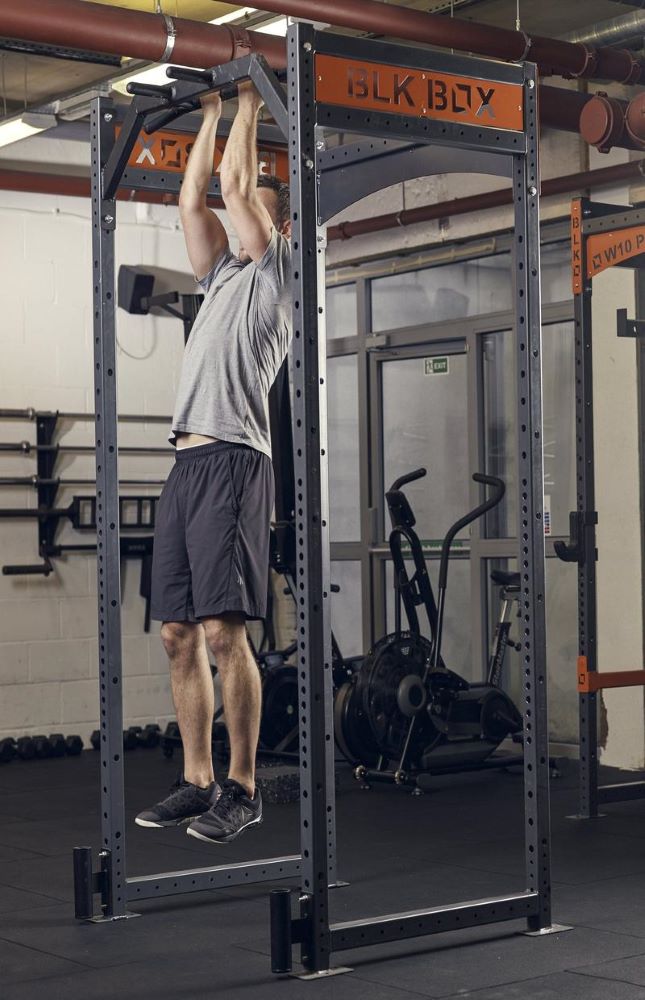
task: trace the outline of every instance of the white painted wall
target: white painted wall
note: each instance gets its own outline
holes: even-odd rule
[[[641,537],[638,414],[635,341],[616,337],[616,307],[627,308],[629,317],[635,316],[634,280],[631,271],[615,268],[594,279],[593,316],[594,338],[594,398],[597,508],[599,516],[598,531],[598,668],[606,672],[641,669],[643,661]],[[606,744],[601,757],[602,763],[629,768],[645,767],[645,732],[642,688],[604,691],[601,696],[606,712]]]
[[[0,293],[3,305],[3,363],[0,373],[0,406],[89,410],[92,403],[92,368],[89,201],[2,192],[0,196]],[[48,579],[0,577],[0,735],[61,729],[87,735],[97,724],[95,567],[93,558],[75,556],[56,562],[56,575]],[[606,361],[609,375],[596,386],[600,521],[599,532],[600,662],[604,669],[633,667],[641,661],[639,512],[635,475],[637,461],[634,344],[617,344],[612,323],[609,338],[596,337],[597,368]],[[132,317],[119,313],[119,411],[171,414],[182,353],[181,325],[171,318]],[[156,634],[143,635],[143,604],[138,595],[139,562],[127,563],[123,610],[126,724],[162,721],[173,715],[164,654]],[[156,265],[190,273],[175,208],[119,204],[117,263]],[[392,253],[433,242],[483,234],[512,225],[511,208],[451,219],[443,230],[435,222],[329,245],[329,262],[334,266],[366,254]],[[344,211],[339,219],[357,218],[502,187],[503,180],[438,176],[397,185]],[[643,698],[619,692],[606,696],[609,727],[606,761],[628,767],[643,763]],[[88,150],[84,144],[38,139],[0,150],[0,161],[68,164],[73,171],[87,163]],[[589,152],[572,135],[547,132],[542,142],[542,171],[545,178],[586,169]],[[1,562],[36,562],[35,524],[0,522]],[[567,655],[552,657],[551,684],[558,701],[553,717],[557,733],[576,738],[575,700],[559,696],[569,685]],[[597,284],[595,303],[610,318],[620,305],[634,306],[630,272],[614,272]],[[121,425],[121,442],[165,443],[165,429],[161,425]],[[122,459],[122,477],[142,473],[162,479],[172,459]],[[35,466],[33,459],[0,455],[0,475],[31,475]],[[93,477],[93,457],[61,460],[60,473]],[[32,490],[1,490],[1,505],[34,506]],[[34,439],[34,426],[2,423],[1,440]],[[65,427],[65,440],[92,444],[94,431],[91,424]],[[563,216],[571,200],[566,196],[543,202],[543,218]],[[575,649],[568,640],[559,652],[571,651],[570,686],[575,686]],[[605,200],[627,201],[627,190],[599,193]],[[591,152],[592,166],[604,166],[613,161]],[[62,528],[61,541],[78,538],[69,527]],[[289,608],[284,607],[283,636],[289,631]],[[78,488],[61,493],[60,503],[65,504]],[[619,464],[622,485],[614,489]],[[618,654],[616,620],[621,622]]]
[[[86,200],[3,192],[0,196],[0,297],[3,319],[0,407],[91,411],[93,400],[90,201]],[[54,731],[79,732],[86,739],[98,723],[95,556],[73,554],[55,561],[55,573],[49,577],[0,577],[0,736]],[[120,413],[171,414],[183,347],[183,326],[172,318],[130,316],[118,311],[118,385]],[[166,659],[155,622],[149,635],[143,632],[144,604],[138,593],[141,562],[137,560],[125,562],[123,609],[125,725],[167,720],[173,716]],[[190,274],[176,208],[122,203],[118,206],[117,268],[120,263],[157,265]],[[16,160],[27,154],[34,161],[82,164],[89,156],[87,145],[38,139],[3,149],[4,159]],[[4,520],[0,522],[1,563],[38,563],[36,523]],[[120,477],[164,478],[173,462],[170,457],[122,457]],[[165,445],[166,426],[156,424],[120,424],[121,444]],[[61,458],[56,469],[61,476],[95,477],[93,455]],[[93,444],[93,422],[61,424],[60,443]],[[35,458],[0,454],[0,476],[35,474]],[[36,495],[32,488],[0,489],[0,506],[35,507]],[[36,440],[34,424],[1,421],[0,441]],[[58,536],[61,543],[91,541],[63,521]],[[74,494],[93,493],[86,487],[69,487],[60,491],[57,504],[66,507]],[[127,493],[147,492],[133,487]]]

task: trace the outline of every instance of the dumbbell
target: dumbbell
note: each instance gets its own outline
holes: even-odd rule
[[[53,756],[53,750],[52,745],[48,737],[43,734],[38,734],[33,737],[36,758],[41,759],[49,758]]]
[[[17,754],[21,760],[30,760],[35,758],[36,752],[34,741],[31,737],[25,737],[20,737],[17,742]]]
[[[83,741],[79,735],[73,734],[75,735],[67,735],[65,742],[65,747],[67,755],[72,756],[76,756],[81,754],[83,750]]]
[[[14,738],[7,738],[0,740],[0,763],[9,763],[17,754],[17,750],[16,743]]]
[[[128,751],[138,748],[140,736],[143,732],[140,726],[135,726],[123,731],[123,750]],[[96,730],[91,733],[90,742],[94,750],[100,750],[101,734],[99,730]],[[75,751],[80,754],[82,748],[82,743],[80,748]],[[70,739],[81,739],[79,738],[70,737]]]
[[[123,731],[123,750],[128,751],[134,749],[138,746],[138,735],[141,731],[141,727],[135,726]]]
[[[179,727],[177,721],[170,721],[167,725],[161,741],[163,755],[167,758],[172,758],[176,744],[181,745],[181,737]]]
[[[147,724],[142,731],[140,730],[138,734],[138,745],[144,748],[154,748],[158,746],[161,738],[161,731],[159,725],[155,724]]]
[[[141,731],[141,727],[131,727],[123,732],[123,749],[127,751],[137,748],[138,743],[139,734]],[[94,730],[91,735],[90,740],[91,745],[94,750],[100,750],[101,738],[101,734],[99,730]],[[74,751],[67,751],[71,753],[80,753],[82,750],[82,742],[79,737],[69,737],[70,740],[80,740],[80,746]]]
[[[166,729],[164,733],[164,737],[167,738],[180,740],[181,738],[179,727],[177,721],[172,721],[167,723]]]
[[[60,733],[54,733],[49,735],[49,742],[51,746],[51,756],[56,757],[62,757],[66,755],[66,744],[64,735]]]

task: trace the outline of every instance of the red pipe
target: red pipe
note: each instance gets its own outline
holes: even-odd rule
[[[579,132],[588,144],[596,147],[602,152],[607,152],[614,147],[618,147],[642,151],[645,147],[645,141],[639,141],[626,124],[629,106],[627,102],[612,98],[602,93],[596,95],[584,94],[574,90],[541,85],[539,89],[539,111],[541,124],[566,131]]]
[[[156,62],[161,61],[168,41],[166,22],[161,15],[77,0],[23,0],[18,3],[0,3],[0,36],[116,55],[125,55]],[[209,67],[230,61],[237,55],[236,37],[248,44],[248,50],[262,53],[275,68],[286,65],[286,52],[284,40],[278,37],[181,18],[171,17],[177,34],[169,61],[178,64],[202,68]]]
[[[90,8],[85,0],[24,0],[19,5],[0,4],[0,36],[24,38],[33,41],[160,61],[167,43],[167,24],[160,15],[92,3]],[[228,61],[238,53],[240,43],[265,56],[274,67],[284,66],[286,59],[285,41],[273,36],[183,19],[172,18],[177,35],[170,59],[181,64],[203,67]],[[542,87],[540,115],[543,125],[579,132],[580,115],[590,98],[577,92],[558,88]],[[425,25],[424,38],[435,38],[427,25],[454,28],[452,20],[368,0],[359,1],[376,8],[375,16],[380,28],[407,37],[421,38],[415,32]],[[518,33],[479,26],[492,46],[485,49],[499,55],[500,47],[492,47],[493,38],[517,37]],[[610,132],[613,144],[633,148],[643,148],[632,138]],[[337,23],[356,23],[342,8]],[[470,32],[471,24],[459,21],[459,25]],[[282,0],[275,7],[289,5],[289,0]],[[445,44],[451,44],[451,38],[441,36]],[[569,50],[576,50],[576,46],[566,44]]]
[[[32,171],[24,171],[13,169],[0,169],[0,190],[7,190],[50,195],[80,197],[91,197],[90,177],[49,174]],[[116,197],[122,201],[133,201],[160,204],[177,204],[178,194],[141,190],[136,192],[127,188],[120,188]],[[209,198],[208,203],[214,207],[223,208],[223,202],[219,199]]]
[[[495,58],[516,61],[526,59],[537,62],[543,74],[558,73],[566,76],[613,80],[623,83],[636,83],[645,78],[645,63],[636,60],[630,52],[609,47],[593,49],[581,44],[540,37],[530,38],[522,32],[426,13],[373,0],[293,0],[265,0],[262,9],[281,14],[326,20],[335,25],[406,39],[419,43],[457,49]],[[23,0],[19,3],[0,3],[0,36],[157,61],[162,60],[168,37],[164,16],[95,3],[89,6],[86,0]],[[285,66],[285,42],[277,37],[172,17],[176,32],[171,61],[191,66],[206,67],[230,60],[236,51],[235,34],[245,39],[251,51],[262,52],[274,66]]]
[[[627,135],[633,139],[640,149],[645,148],[645,93],[641,92],[629,104],[626,114],[626,129]]]
[[[409,225],[417,224],[504,206],[512,203],[513,199],[511,187],[490,192],[402,211],[349,222],[343,222],[329,228],[327,232],[328,241],[342,240]],[[585,189],[607,186],[623,181],[643,178],[645,174],[645,160],[641,160],[564,176],[543,181],[541,187],[541,196],[545,197],[574,192]]]
[[[328,229],[328,240],[346,239],[379,231],[505,206],[512,203],[512,190],[508,188],[499,190],[357,221],[341,223]],[[623,181],[640,180],[645,176],[645,159],[565,176],[544,181],[541,188],[542,198],[546,197],[609,186]],[[46,174],[37,172],[0,169],[0,189],[34,193],[81,197],[90,197],[90,178]],[[176,203],[177,195],[147,191],[132,191],[122,188],[117,196],[120,200],[170,204]],[[212,205],[221,207],[221,203],[212,199]]]
[[[538,36],[531,38],[523,32],[418,11],[373,0],[317,0],[314,5],[308,0],[260,0],[259,9],[275,13],[325,21],[335,25],[446,48],[452,48],[489,57],[514,61],[528,60],[537,63],[543,75],[558,73],[565,76],[612,80],[623,83],[636,83],[645,78],[645,63],[638,60],[627,50],[608,47],[594,49],[586,45]]]

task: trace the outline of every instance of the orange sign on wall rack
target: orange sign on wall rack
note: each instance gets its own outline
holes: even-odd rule
[[[573,292],[574,295],[581,293],[583,289],[582,278],[582,204],[580,199],[576,199],[572,202],[571,223],[572,272]]]
[[[641,225],[633,227],[591,235],[587,239],[587,277],[592,278],[611,267],[645,253],[645,226]]]
[[[522,85],[459,76],[448,73],[406,68],[321,54],[315,56],[316,100],[320,103],[414,117],[428,118],[501,130],[522,132],[524,99]]]
[[[195,140],[195,134],[161,130],[148,137],[143,130],[139,135],[128,161],[128,166],[134,168],[183,173],[191,150]],[[288,155],[286,149],[264,143],[258,150],[259,173],[264,174],[271,174],[288,181]],[[218,172],[226,142],[226,137],[217,138],[214,162],[214,172]]]

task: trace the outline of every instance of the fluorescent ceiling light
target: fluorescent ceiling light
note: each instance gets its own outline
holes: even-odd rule
[[[290,18],[286,17],[281,17],[277,20],[254,29],[260,33],[264,33],[286,37],[288,27],[290,22]]]
[[[13,143],[20,141],[45,130],[44,127],[38,127],[27,123],[22,120],[22,117],[19,116],[0,123],[0,147],[6,146]]]
[[[112,89],[128,96],[127,83],[133,82],[157,85],[163,85],[169,82],[166,72],[166,64],[157,64],[148,69],[134,72],[129,75],[113,81]],[[242,19],[258,12],[256,8],[245,6],[207,22],[214,25],[221,25],[233,21],[238,22]],[[289,19],[285,17],[279,17],[270,22],[254,29],[260,32],[282,36],[286,35]]]

